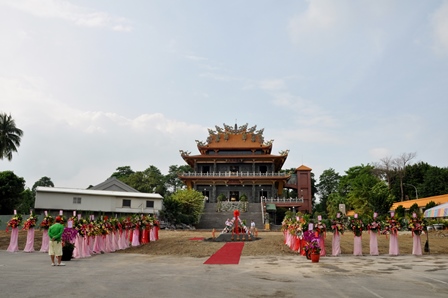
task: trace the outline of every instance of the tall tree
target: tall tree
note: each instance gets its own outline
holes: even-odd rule
[[[337,213],[342,211],[338,208],[340,204],[344,204],[346,206],[346,210],[350,210],[350,206],[349,206],[346,198],[342,196],[337,192],[332,192],[327,198],[327,207],[326,212],[330,218],[335,218]]]
[[[178,166],[176,165],[170,165],[168,173],[169,174],[165,175],[165,184],[166,188],[169,193],[174,193],[178,190],[181,189],[184,184],[179,178],[179,174],[184,173],[193,172],[193,168],[191,166],[187,165]]]
[[[20,146],[21,138],[23,136],[23,132],[21,129],[17,128],[15,122],[10,115],[4,113],[0,113],[0,159],[7,158],[10,162],[12,159],[12,153],[17,152],[17,148]]]
[[[410,161],[416,157],[416,153],[412,153],[402,153],[398,158],[394,159],[394,163],[399,180],[400,185],[401,197],[401,201],[405,200],[404,199],[404,187],[403,183],[404,178],[406,175],[406,168],[410,163]]]
[[[378,176],[379,177],[385,181],[386,181],[389,188],[390,190],[391,185],[391,181],[394,176],[396,173],[394,166],[394,161],[391,155],[386,157],[382,158],[379,163],[375,163],[375,165],[374,166]]]
[[[369,203],[367,211],[371,213],[376,212],[381,215],[387,214],[394,202],[394,197],[391,193],[387,185],[384,181],[379,181],[371,188],[371,193],[369,199]]]
[[[184,190],[179,190],[171,196],[173,199],[179,201],[181,205],[181,222],[188,224],[195,224],[199,222],[200,216],[202,214],[204,206],[204,196],[201,192],[191,189],[182,189]]]
[[[119,179],[124,182],[130,186],[141,192],[148,193],[158,193],[165,197],[166,189],[164,181],[165,178],[157,167],[151,165],[150,167],[143,171],[138,171],[132,174],[126,178]]]
[[[422,190],[423,186],[425,183],[425,176],[428,171],[433,167],[427,163],[422,162],[418,162],[418,163],[406,166],[406,176],[403,181],[404,199],[415,199],[420,198],[425,196]]]
[[[331,169],[324,170],[320,176],[319,177],[319,182],[316,187],[320,198],[321,209],[323,210],[327,210],[327,202],[329,195],[335,192],[337,192],[339,183],[341,178],[341,177],[333,168],[329,168]]]
[[[181,222],[181,211],[182,209],[181,202],[169,196],[169,197],[163,199],[163,207],[160,213],[161,218],[167,222],[174,225],[180,222]]]
[[[22,201],[21,208],[26,210],[27,209],[34,208],[36,196],[36,188],[39,186],[50,187],[54,187],[54,184],[49,177],[45,176],[44,176],[34,183],[31,190],[30,191],[31,196],[30,197],[27,193],[24,197],[25,199],[26,200]],[[27,191],[26,189],[25,192]]]
[[[365,214],[372,211],[372,188],[381,180],[376,176],[374,174],[374,167],[370,165],[362,165],[353,167],[346,171],[346,175],[341,178],[340,189],[342,190],[342,194],[346,194],[347,202],[354,208],[357,213]]]
[[[35,203],[35,196],[32,191],[28,188],[26,188],[20,195],[20,199],[18,204],[16,207],[18,213],[21,214],[27,214],[31,211],[30,210],[34,209]]]
[[[434,196],[448,193],[448,168],[431,167],[425,174],[424,182],[419,191],[422,197]]]
[[[12,214],[13,211],[20,202],[21,195],[24,190],[25,186],[25,180],[22,178],[17,176],[11,171],[0,172],[0,214]]]
[[[134,174],[134,172],[131,168],[130,166],[120,166],[122,167],[118,167],[115,172],[110,176],[113,177],[114,177],[126,183],[125,181],[130,175]]]
[[[33,184],[32,191],[35,193],[37,187],[39,186],[50,187],[54,187],[54,183],[50,180],[52,179],[46,176],[43,176],[37,181]]]

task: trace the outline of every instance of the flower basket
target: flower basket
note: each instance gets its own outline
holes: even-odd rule
[[[423,222],[423,220],[415,215],[415,217],[410,219],[408,225],[408,229],[412,231],[413,235],[417,235],[417,236],[421,235],[424,229],[425,229],[425,225]]]
[[[375,220],[372,221],[372,222],[367,225],[368,232],[369,231],[374,233],[378,233],[381,229],[381,223]]]
[[[51,215],[47,215],[47,217],[46,215],[40,224],[40,229],[47,230],[48,230],[50,226],[54,223],[54,219]]]
[[[353,232],[355,237],[361,237],[364,228],[364,224],[362,220],[358,218],[353,218],[355,219],[350,220],[349,225],[350,228]]]
[[[19,227],[22,221],[22,216],[19,214],[15,214],[7,223],[6,232],[8,232],[10,227],[11,229],[17,228]]]
[[[394,235],[396,236],[401,228],[400,222],[396,220],[393,218],[389,218],[384,225],[384,230],[381,232],[386,235],[387,238],[387,234]]]

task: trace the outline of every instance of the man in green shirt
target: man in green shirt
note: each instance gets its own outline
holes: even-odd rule
[[[48,231],[48,235],[50,240],[49,249],[49,254],[51,258],[52,264],[50,265],[55,266],[55,255],[57,258],[57,262],[58,260],[57,266],[65,266],[65,264],[61,262],[62,256],[62,244],[61,237],[63,233],[64,229],[64,225],[62,224],[63,220],[60,216],[57,216],[55,220],[55,224],[51,225]]]

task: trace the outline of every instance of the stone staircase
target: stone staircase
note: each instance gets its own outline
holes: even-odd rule
[[[211,229],[215,228],[218,235],[225,227],[225,223],[228,218],[231,219],[233,218],[233,211],[227,211],[217,212],[217,203],[206,203],[205,206],[204,213],[201,217],[200,223],[195,227],[198,229]],[[262,222],[262,216],[261,207],[260,203],[248,203],[248,207],[247,212],[240,211],[240,216],[241,220],[246,220],[246,225],[250,227],[251,220],[254,220],[257,229],[260,230],[264,229],[264,225]]]

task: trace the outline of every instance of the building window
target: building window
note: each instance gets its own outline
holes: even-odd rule
[[[131,200],[129,199],[123,199],[122,206],[123,207],[131,207]]]
[[[146,203],[146,208],[154,208],[154,201],[147,200]]]
[[[81,204],[81,197],[73,197],[73,204]]]

